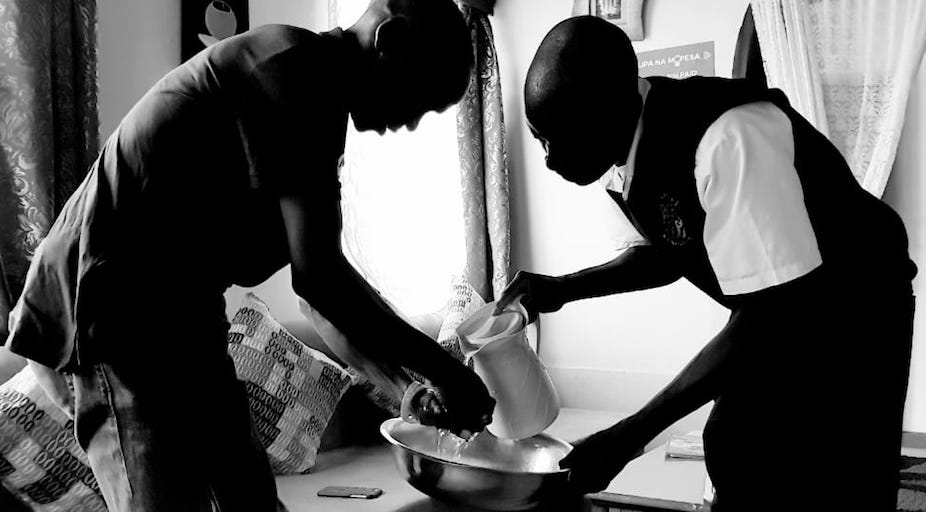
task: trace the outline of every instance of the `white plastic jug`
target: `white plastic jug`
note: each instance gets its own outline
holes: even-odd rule
[[[480,376],[497,403],[493,413],[493,422],[486,428],[499,438],[522,439],[541,433],[555,421],[560,410],[559,399],[549,374],[537,355],[529,346],[526,334],[528,315],[522,305],[517,301],[496,316],[492,314],[496,306],[495,301],[485,305],[458,326],[457,333],[460,338],[460,348],[467,360],[472,359],[476,373]]]

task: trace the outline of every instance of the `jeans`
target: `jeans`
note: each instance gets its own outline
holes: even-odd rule
[[[277,498],[275,483],[265,452],[252,425],[244,386],[236,379],[233,363],[224,351],[224,339],[211,341],[213,353],[175,349],[195,346],[206,340],[186,338],[186,344],[173,345],[180,338],[174,334],[174,339],[163,339],[153,352],[146,351],[87,366],[72,375],[76,436],[81,447],[86,451],[109,509],[113,512],[237,512],[286,511]]]

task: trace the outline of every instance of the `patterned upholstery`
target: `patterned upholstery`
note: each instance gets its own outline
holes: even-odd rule
[[[31,369],[27,367],[0,387],[0,481],[11,494],[33,509],[51,512],[106,512],[107,509],[86,457],[73,435],[73,421],[51,402],[39,385]]]
[[[253,419],[275,474],[296,474],[308,472],[314,465],[322,435],[341,397],[353,382],[351,375],[322,353],[307,346],[286,331],[271,315],[268,306],[253,294],[248,293],[232,319],[228,337],[230,354],[234,361],[238,377],[246,386]]]

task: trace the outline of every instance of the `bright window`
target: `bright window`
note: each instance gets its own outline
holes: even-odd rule
[[[348,131],[344,165],[341,172],[344,226],[342,243],[349,260],[382,294],[408,316],[432,313],[443,308],[448,298],[452,276],[462,273],[465,262],[462,199],[456,129],[456,107],[440,113],[427,113],[413,133],[405,130],[380,136],[373,132],[356,133],[351,122]],[[368,4],[368,0],[339,0],[339,26],[347,28],[360,15]]]

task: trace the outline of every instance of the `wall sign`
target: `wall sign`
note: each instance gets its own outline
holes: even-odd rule
[[[715,63],[714,42],[710,41],[637,53],[640,77],[655,76],[664,76],[677,79],[695,76],[715,76]]]
[[[249,14],[247,0],[183,0],[181,15],[181,59],[185,61],[203,49],[223,39],[248,30]]]

